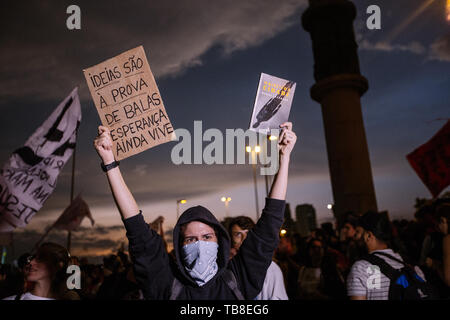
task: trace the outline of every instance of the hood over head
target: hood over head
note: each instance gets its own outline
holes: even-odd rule
[[[187,272],[183,264],[183,260],[181,256],[181,249],[182,245],[181,241],[182,237],[180,233],[180,226],[192,221],[199,221],[209,225],[215,229],[218,242],[218,248],[217,259],[218,271],[214,277],[216,277],[224,271],[228,263],[228,259],[230,250],[230,238],[226,230],[211,212],[206,208],[202,206],[196,206],[190,208],[183,212],[183,213],[178,220],[173,232],[173,243],[176,259],[176,263],[182,279],[194,286],[198,286],[196,282],[191,277]]]

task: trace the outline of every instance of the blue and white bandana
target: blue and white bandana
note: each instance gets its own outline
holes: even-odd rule
[[[194,279],[199,286],[203,286],[205,284],[217,273],[218,269],[217,261],[218,245],[216,242],[208,241],[196,241],[196,242],[182,246],[182,257],[184,264],[184,266],[189,275]]]

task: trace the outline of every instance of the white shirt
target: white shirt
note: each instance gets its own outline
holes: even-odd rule
[[[254,300],[289,300],[285,288],[283,275],[281,270],[277,264],[272,261],[267,271],[262,290],[257,296]]]
[[[23,294],[22,293],[20,300],[56,300],[52,298],[50,298],[42,297],[34,295],[28,292],[27,292]],[[17,295],[12,295],[14,296],[7,297],[2,300],[15,300],[16,296]]]
[[[353,265],[347,279],[347,296],[365,296],[367,300],[388,300],[389,294],[390,279],[380,272],[379,275],[379,281],[374,279],[378,276],[374,273],[378,272],[373,268],[379,268],[364,260],[358,260]],[[383,259],[391,266],[395,269],[400,269],[404,267],[404,265],[400,263],[382,255],[376,255]],[[373,252],[383,252],[392,256],[397,259],[404,261],[399,254],[394,253],[392,249],[385,249],[383,250],[377,250]],[[415,273],[425,281],[425,276],[419,267],[415,267]]]

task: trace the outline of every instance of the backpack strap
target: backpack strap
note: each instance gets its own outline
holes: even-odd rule
[[[227,268],[223,274],[223,278],[225,281],[228,287],[231,289],[238,300],[245,300],[245,299],[238,287],[236,278],[234,274],[231,270],[228,269]]]
[[[367,261],[370,263],[379,267],[381,272],[382,273],[392,281],[396,281],[398,277],[399,273],[399,271],[394,268],[381,258],[377,256],[374,254],[369,254],[362,258],[362,259]]]
[[[182,283],[181,283],[175,276],[172,284],[171,293],[169,300],[176,300],[176,299],[180,293],[183,287]]]
[[[405,266],[409,266],[409,265],[406,261],[398,259],[391,255],[383,252],[375,252],[372,254],[377,255],[379,255],[384,256]],[[403,257],[402,258],[403,260]]]

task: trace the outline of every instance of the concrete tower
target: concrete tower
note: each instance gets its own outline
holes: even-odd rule
[[[368,149],[362,115],[360,98],[368,89],[368,80],[360,74],[359,63],[353,27],[353,21],[356,16],[356,9],[353,3],[347,0],[309,0],[309,6],[302,16],[302,26],[311,35],[314,59],[314,77],[316,82],[311,89],[311,98],[321,104],[322,110],[330,172],[334,201],[334,213],[340,225],[346,212],[351,211],[359,215],[369,210],[377,210],[376,201]]]

